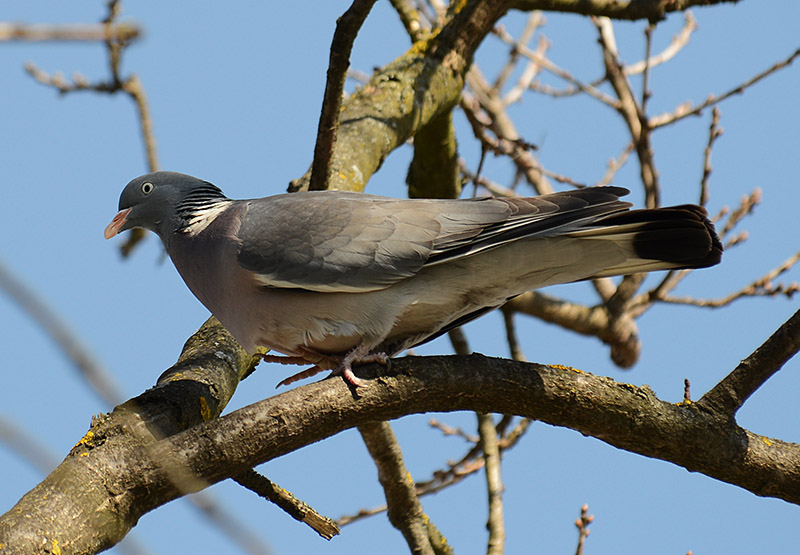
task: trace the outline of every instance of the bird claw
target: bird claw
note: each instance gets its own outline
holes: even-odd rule
[[[376,363],[389,367],[390,357],[384,352],[368,353],[362,346],[358,346],[336,361],[337,357],[327,356],[318,359],[319,362],[310,368],[297,373],[279,382],[275,388],[289,385],[297,381],[311,377],[325,370],[333,369],[331,376],[340,375],[351,386],[355,388],[364,387],[365,383],[353,373],[352,366]],[[312,361],[302,356],[286,356],[259,354],[263,361],[284,364],[304,364]],[[322,364],[323,360],[330,363],[336,360],[334,364]]]
[[[256,353],[256,356],[260,357],[264,362],[281,364],[286,365],[302,365],[308,362],[303,356],[275,355]]]
[[[385,366],[389,366],[389,356],[385,353],[381,352],[375,353],[365,353],[363,347],[358,346],[345,355],[341,362],[331,375],[341,375],[346,382],[355,388],[362,387],[366,385],[363,381],[354,375],[351,367],[355,364],[360,365],[373,363],[377,363]]]
[[[291,384],[297,381],[310,377],[316,374],[325,370],[316,365],[312,367],[297,373],[283,380],[276,385],[276,389],[281,386],[286,386]]]

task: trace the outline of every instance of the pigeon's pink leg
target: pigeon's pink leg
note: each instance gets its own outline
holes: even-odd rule
[[[385,353],[369,353],[369,349],[361,343],[344,356],[328,355],[321,355],[312,351],[303,351],[305,355],[297,356],[261,355],[262,360],[284,364],[299,364],[316,363],[312,367],[297,373],[279,382],[276,387],[284,386],[315,375],[325,370],[333,370],[331,375],[341,375],[348,384],[356,388],[365,386],[364,382],[354,375],[351,366],[373,363],[377,363],[387,366],[389,362],[389,356]]]
[[[369,353],[369,349],[364,346],[364,344],[359,344],[345,355],[341,362],[334,370],[331,375],[341,375],[347,383],[357,388],[365,385],[362,380],[355,376],[352,370],[352,364],[360,365],[372,363],[378,363],[388,367],[389,361],[389,356],[385,353]]]

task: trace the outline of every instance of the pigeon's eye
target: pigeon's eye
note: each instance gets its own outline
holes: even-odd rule
[[[150,182],[144,182],[141,187],[141,190],[143,194],[148,195],[153,191],[154,187],[154,185]]]

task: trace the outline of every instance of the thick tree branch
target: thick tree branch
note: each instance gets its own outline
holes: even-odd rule
[[[555,298],[539,291],[531,291],[514,298],[505,305],[504,310],[523,313],[560,326],[580,334],[594,336],[609,345],[611,359],[620,367],[627,368],[633,365],[639,358],[642,346],[635,319],[627,317],[612,318],[607,308],[602,305],[590,307]]]
[[[459,169],[456,136],[453,121],[453,111],[451,110],[434,118],[414,135],[414,153],[406,179],[410,198],[458,198],[461,192],[461,182]]]
[[[156,387],[117,407],[112,414],[94,417],[90,431],[75,445],[68,457],[41,483],[18,502],[15,508],[0,519],[0,544],[5,546],[3,553],[37,554],[46,553],[56,545],[65,553],[94,553],[118,543],[138,520],[141,509],[134,506],[143,503],[158,506],[166,502],[148,492],[148,483],[129,480],[139,471],[116,457],[146,450],[145,446],[218,416],[231,397],[241,379],[251,371],[255,362],[212,317],[188,342],[178,362],[161,376]],[[177,492],[197,491],[202,482],[177,467],[163,468]]]
[[[485,357],[481,355],[396,359],[390,369],[367,365],[356,370],[367,383],[354,397],[343,380],[332,379],[301,387],[175,434],[186,422],[214,417],[226,398],[215,395],[208,385],[185,377],[188,372],[205,372],[204,366],[214,367],[234,383],[249,367],[249,358],[225,347],[228,340],[213,326],[208,329],[211,354],[189,347],[180,364],[161,380],[161,386],[117,408],[112,415],[100,418],[64,462],[43,482],[0,519],[0,543],[8,545],[10,553],[40,553],[56,539],[74,553],[94,552],[118,541],[142,515],[160,505],[352,427],[420,412],[466,410],[518,415],[577,430],[625,450],[666,461],[738,486],[762,496],[772,496],[800,505],[800,446],[760,436],[739,427],[728,412],[713,411],[725,402],[671,403],[659,399],[648,387],[636,387],[580,371]],[[798,348],[797,314],[776,336],[776,343],[766,342],[764,353],[782,352],[783,360]]]
[[[464,76],[471,63],[474,52],[495,23],[506,11],[511,0],[482,1],[473,0],[464,4],[434,37],[416,42],[410,50],[375,74],[366,85],[343,102],[339,117],[339,127],[330,165],[329,188],[341,190],[362,190],[372,175],[380,166],[387,155],[414,135],[434,118],[451,110],[459,100],[464,82]],[[310,171],[290,184],[290,191],[304,190],[309,187]]]

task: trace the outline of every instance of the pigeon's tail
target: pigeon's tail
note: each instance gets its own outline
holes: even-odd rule
[[[720,263],[723,247],[704,208],[694,205],[682,205],[672,207],[631,211],[615,214],[593,222],[592,227],[569,234],[578,237],[611,240],[632,250],[632,256],[623,263],[608,268],[593,277],[623,275],[638,272],[672,269],[701,268],[712,266]]]

